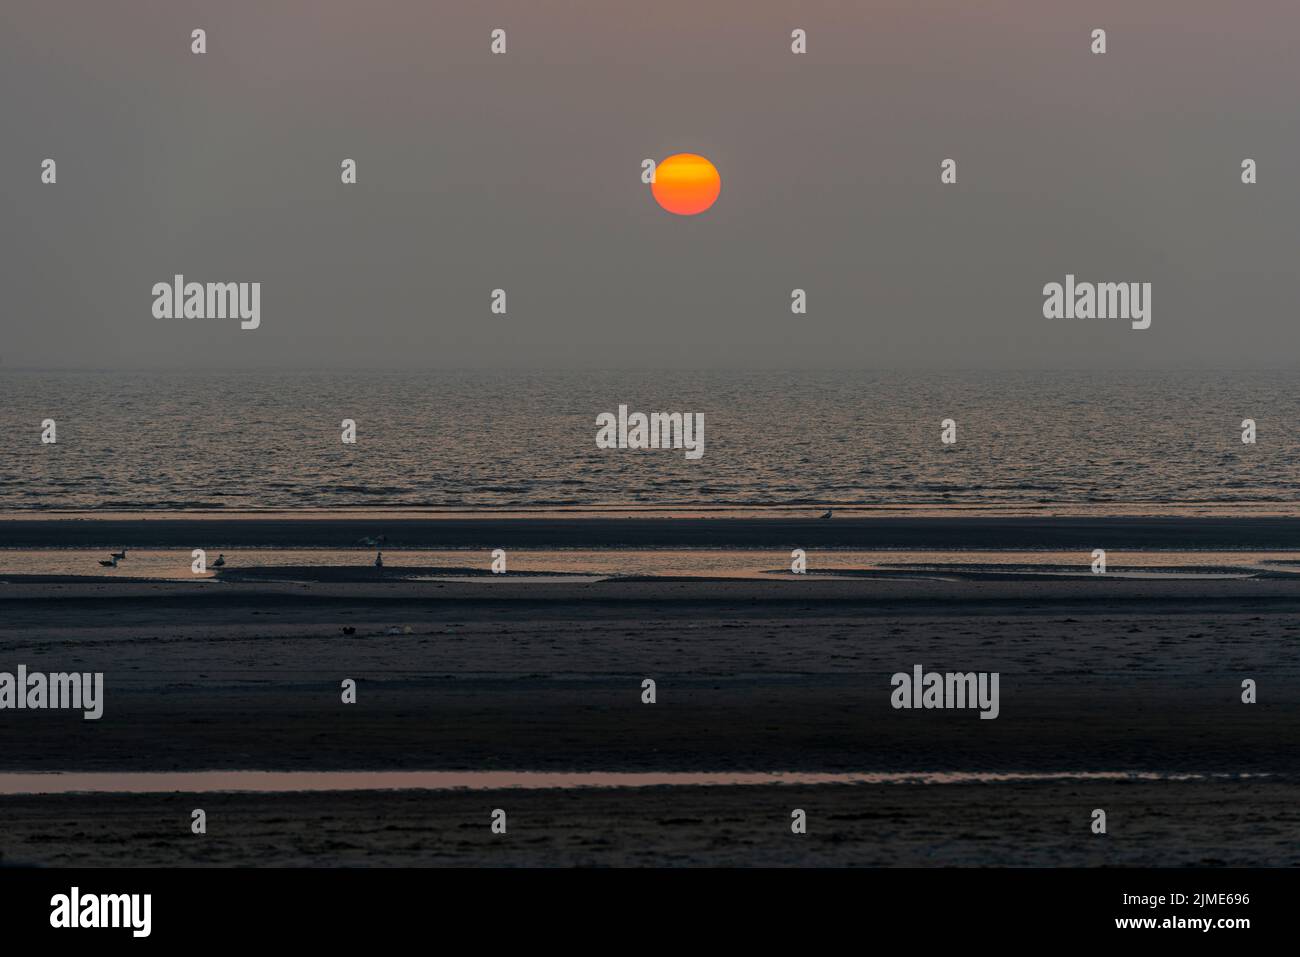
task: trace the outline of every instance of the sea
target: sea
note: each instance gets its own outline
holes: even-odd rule
[[[965,507],[1022,510],[1084,506],[1095,512],[1204,506],[1291,510],[1300,490],[1300,372],[650,372],[483,372],[157,373],[12,371],[0,373],[0,513],[62,510],[152,512],[350,509],[560,510],[574,508],[700,509]],[[637,450],[597,448],[597,416],[627,410],[704,414],[704,457],[689,461],[680,449]],[[344,419],[356,422],[356,444],[341,441]],[[56,443],[42,443],[43,421],[54,419]],[[1247,418],[1255,422],[1256,443],[1241,441]],[[956,442],[940,441],[945,420],[952,420]]]

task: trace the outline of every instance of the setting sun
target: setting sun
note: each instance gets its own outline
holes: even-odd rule
[[[719,196],[721,185],[720,176],[715,166],[705,157],[688,153],[680,153],[668,157],[657,165],[652,190],[655,199],[665,210],[680,215],[696,215],[709,209]]]

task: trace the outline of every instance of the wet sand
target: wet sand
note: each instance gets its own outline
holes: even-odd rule
[[[1279,865],[1295,863],[1294,777],[1300,766],[1300,581],[1283,579],[1198,581],[1117,579],[954,581],[822,579],[569,582],[506,578],[461,582],[14,582],[0,586],[0,670],[104,671],[104,718],[87,722],[76,712],[5,711],[0,731],[0,771],[370,770],[931,772],[935,771],[1138,772],[1270,775],[1228,782],[722,787],[510,793],[510,843],[489,841],[490,792],[408,792],[296,795],[0,797],[7,859],[60,863],[383,863],[1194,864],[1200,860]],[[890,708],[891,675],[920,663],[928,670],[1000,672],[1000,716],[980,721],[977,711],[903,711]],[[797,798],[836,822],[787,842],[789,803]],[[1090,844],[1086,816],[1098,805],[1128,822],[1121,840]],[[224,811],[202,847],[189,841],[187,804]],[[1258,681],[1259,704],[1241,704],[1241,680]],[[357,681],[357,704],[340,702],[340,681]],[[657,681],[657,703],[641,703],[643,679]]]
[[[6,711],[0,770],[348,769],[898,771],[958,770],[1283,772],[1296,769],[1300,746],[1300,581],[1106,581],[981,582],[849,581],[542,582],[525,580],[452,583],[274,585],[204,582],[0,587],[0,664],[5,669],[105,672],[105,713],[97,722],[69,712]],[[918,665],[941,671],[999,672],[1000,717],[981,721],[975,711],[900,711],[890,707],[891,675]],[[1259,704],[1240,703],[1242,679],[1258,682]],[[342,680],[357,681],[357,704],[340,701]],[[645,678],[657,681],[657,703],[640,701]]]
[[[1185,783],[801,786],[450,792],[421,791],[317,794],[108,795],[0,798],[0,864],[66,866],[648,866],[1160,866],[1300,866],[1298,786],[1275,781]],[[1108,834],[1094,836],[1089,827],[1093,808],[1107,810]],[[497,807],[507,811],[507,834],[492,835],[489,817]],[[199,806],[207,813],[207,834],[190,833],[191,811]],[[791,811],[798,808],[807,812],[807,834],[791,833]]]

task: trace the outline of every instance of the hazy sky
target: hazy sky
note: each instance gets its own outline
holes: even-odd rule
[[[1292,0],[1093,0],[1087,3],[998,0],[807,2],[769,0],[523,1],[262,0],[210,2],[5,0],[0,6],[0,270],[4,283],[0,367],[782,367],[1300,365],[1296,271],[1300,250],[1299,6]],[[1042,287],[1070,272],[1085,280],[1152,282],[1152,327],[1042,318]],[[262,325],[153,319],[151,286],[178,273],[197,281],[261,281]],[[709,213],[685,220],[658,209],[639,177],[642,158],[701,152],[721,169],[723,195]],[[508,290],[509,316],[489,314],[492,288]],[[808,290],[809,315],[790,315],[791,288]],[[489,54],[491,28],[508,30],[508,54]],[[1241,158],[1258,160],[1259,184],[1240,184]],[[339,183],[342,159],[358,160],[359,184]],[[1108,54],[1089,53],[1092,28],[1108,30]],[[190,54],[190,30],[207,29],[208,54]],[[957,159],[958,184],[940,185],[939,163]],[[808,54],[789,53],[793,28],[808,30]],[[39,182],[43,158],[58,160],[57,185]]]

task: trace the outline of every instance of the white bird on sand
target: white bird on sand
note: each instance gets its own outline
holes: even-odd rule
[[[224,566],[226,563],[224,558],[224,554],[219,554],[218,558],[213,562],[213,567],[219,568]]]
[[[827,509],[825,513],[819,516],[820,519],[830,519],[833,513],[831,509]]]
[[[109,567],[116,568],[118,563],[118,557],[114,556],[109,560],[100,560],[99,565],[103,567]]]
[[[127,553],[125,548],[118,552],[111,553],[111,557],[115,559],[125,559]]]

